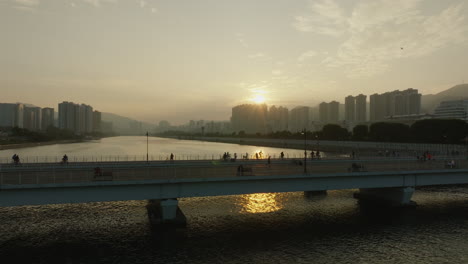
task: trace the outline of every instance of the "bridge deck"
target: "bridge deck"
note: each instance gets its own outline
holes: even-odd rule
[[[379,160],[308,160],[307,165],[307,174],[304,174],[303,160],[274,160],[268,165],[266,160],[238,161],[234,162],[214,161],[190,161],[156,162],[145,163],[139,162],[72,163],[64,165],[44,164],[23,164],[18,166],[10,165],[4,165],[0,167],[0,188],[8,186],[9,189],[15,186],[70,183],[80,183],[100,181],[131,181],[177,179],[203,179],[254,176],[265,176],[310,175],[320,175],[338,173],[347,173],[351,174],[364,171],[371,172],[436,170],[449,169],[446,165],[447,161],[438,160],[424,161],[425,162],[407,159],[381,159]],[[456,160],[456,168],[468,168],[468,160]],[[364,168],[353,170],[351,164],[363,165]],[[243,174],[239,170],[239,164],[244,168]],[[99,167],[100,173],[96,174],[95,167]]]

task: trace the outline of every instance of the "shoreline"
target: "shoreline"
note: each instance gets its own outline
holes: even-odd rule
[[[17,149],[21,148],[25,148],[41,146],[59,144],[64,144],[79,143],[87,141],[88,140],[55,140],[53,141],[37,142],[33,142],[14,144],[0,145],[0,150]]]
[[[158,136],[163,137],[184,140],[191,140],[246,145],[252,145],[270,147],[304,150],[305,147],[308,150],[319,150],[331,154],[348,155],[354,152],[358,155],[379,155],[380,151],[382,153],[395,151],[402,155],[413,156],[424,152],[429,151],[438,155],[442,155],[449,148],[452,150],[457,150],[462,154],[468,152],[468,149],[463,145],[453,145],[417,143],[379,142],[353,141],[337,141],[308,139],[307,141],[299,139],[285,139],[263,138],[244,138],[222,137],[179,136]]]

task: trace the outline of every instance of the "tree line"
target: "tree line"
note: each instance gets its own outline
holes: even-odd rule
[[[8,133],[8,137],[4,137],[0,140],[0,144],[15,144],[33,142],[44,142],[58,140],[81,140],[88,136],[98,138],[105,136],[102,132],[94,132],[82,135],[76,135],[73,131],[65,129],[61,129],[53,126],[49,126],[45,131],[32,131],[24,128],[14,127],[10,129],[5,129]]]
[[[401,123],[387,122],[377,122],[370,125],[358,125],[354,127],[352,131],[348,131],[347,129],[336,124],[327,124],[319,131],[306,131],[306,136],[308,139],[346,141],[350,140],[357,141],[399,142],[428,143],[457,144],[466,143],[468,135],[468,123],[462,120],[456,119],[427,119],[417,121],[411,125]],[[280,131],[263,134],[262,133],[248,134],[243,131],[239,131],[228,135],[219,133],[205,133],[203,136],[232,137],[250,137],[267,138],[290,139],[304,139],[304,133],[300,132]],[[200,133],[193,133],[178,131],[168,131],[158,134],[162,136],[202,136]]]

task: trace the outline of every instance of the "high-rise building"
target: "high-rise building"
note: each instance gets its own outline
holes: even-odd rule
[[[257,133],[267,133],[267,116],[268,110],[266,104],[242,104],[244,105],[239,105],[232,108],[232,112],[231,121],[233,131],[238,132],[243,131],[250,134]]]
[[[319,104],[319,121],[323,123],[323,124],[334,123],[338,123],[339,117],[339,103],[335,101],[333,101],[329,103],[323,102]]]
[[[326,123],[338,123],[339,119],[339,103],[335,101],[331,101],[333,102],[328,103],[328,122]]]
[[[41,130],[45,131],[48,127],[53,126],[54,126],[54,108],[42,108],[41,115]]]
[[[355,121],[359,123],[360,122],[365,122],[367,118],[366,119],[367,111],[367,96],[362,94],[359,94],[359,95],[355,97]]]
[[[24,122],[23,123],[24,117],[24,105],[19,103],[0,103],[0,127],[16,127],[23,128]]]
[[[289,110],[286,108],[281,106],[277,107],[273,105],[269,108],[268,113],[268,125],[269,129],[273,132],[279,131],[283,131],[288,130],[289,116]]]
[[[101,116],[101,112],[97,111],[94,111],[93,114],[93,119],[92,117],[93,123],[93,129],[91,129],[95,132],[100,132],[101,130],[101,124],[102,120]]]
[[[410,94],[409,92],[408,99],[408,106],[409,114],[420,114],[421,105],[421,101],[422,95],[415,89],[410,89],[412,90]]]
[[[294,132],[299,132],[304,130],[305,129],[310,129],[310,119],[309,115],[310,111],[310,108],[305,106],[299,106],[294,108],[290,111],[289,124],[289,131]]]
[[[82,132],[87,133],[89,133],[93,131],[93,109],[92,107],[88,105],[82,104],[80,107],[81,110],[83,114],[83,120],[81,128]]]
[[[408,88],[410,89],[402,91],[397,90],[392,92],[387,92],[383,94],[374,94],[370,96],[370,121],[377,121],[382,120],[388,117],[397,116],[412,115],[420,113],[421,101],[421,94],[419,94],[417,89]]]
[[[33,131],[37,131],[41,129],[41,108],[39,107],[24,107],[23,118],[23,124],[24,128]]]
[[[356,116],[355,97],[354,97],[350,95],[345,98],[345,119],[346,121],[351,123],[355,121],[356,117]]]
[[[328,121],[328,104],[325,102],[323,102],[319,104],[319,121],[323,123],[327,123]]]
[[[92,132],[93,128],[93,109],[91,106],[83,104],[79,105],[72,102],[63,102],[59,104],[59,128],[63,129],[67,129],[77,134],[80,134]]]
[[[75,104],[71,102],[68,102],[64,101],[58,105],[58,124],[60,129],[66,129],[74,132],[75,130]]]

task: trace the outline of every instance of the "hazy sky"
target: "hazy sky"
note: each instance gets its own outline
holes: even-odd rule
[[[415,88],[424,94],[437,92],[468,80],[468,2],[463,0],[244,0],[41,0],[0,0],[0,102],[23,102],[45,107],[56,107],[63,100],[89,104],[101,111],[114,113],[154,123],[164,119],[177,123],[185,122],[191,119],[226,120],[230,117],[232,106],[264,97],[267,103],[288,106],[307,105],[312,106],[323,100],[336,100],[343,102],[346,95],[368,94],[398,89]]]

